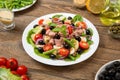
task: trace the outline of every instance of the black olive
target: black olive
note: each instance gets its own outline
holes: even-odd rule
[[[115,68],[113,64],[111,64],[105,67],[107,68],[104,68],[108,71]]]
[[[38,43],[41,45],[45,45],[45,42],[42,40],[41,39]]]
[[[74,36],[76,37],[74,38],[80,42],[81,40],[82,39],[78,36]]]
[[[54,26],[50,26],[50,30],[54,29]]]
[[[113,62],[113,63],[115,67],[119,67],[120,66],[120,62],[118,61],[117,61]]]
[[[79,54],[80,54],[84,51],[80,48],[79,47],[77,51],[78,53]]]
[[[57,33],[58,34],[55,34],[54,38],[56,39],[60,39],[61,36]]]
[[[111,80],[111,77],[107,76],[106,75],[105,80]]]
[[[43,52],[44,52],[43,48],[41,46],[40,48],[39,46],[38,51],[42,53]]]
[[[36,25],[33,26],[33,28],[37,28],[35,27],[40,26],[36,24]]]
[[[56,57],[56,55],[52,54],[50,56],[51,59],[55,59]]]
[[[71,23],[72,26],[75,26],[74,23]]]
[[[110,76],[114,76],[116,72],[116,70],[114,69],[112,69],[108,71],[108,75]]]
[[[87,35],[91,35],[91,33],[89,29],[87,29],[86,32]]]
[[[44,34],[46,33],[46,29],[42,29],[41,33]]]
[[[120,73],[116,73],[115,78],[116,80],[120,80]]]
[[[63,44],[64,48],[69,49],[70,49],[70,45],[65,42]]]
[[[98,75],[98,80],[104,80],[105,78],[105,76],[101,74]]]
[[[73,18],[69,16],[68,19],[69,20],[71,20]]]
[[[64,24],[64,20],[60,21],[63,23],[61,24]]]

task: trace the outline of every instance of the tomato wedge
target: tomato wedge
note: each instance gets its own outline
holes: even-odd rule
[[[87,27],[85,22],[77,22],[77,26],[80,27],[82,27],[84,29],[88,28]]]
[[[89,48],[89,44],[86,42],[81,41],[79,44],[79,47],[83,49],[88,49]]]
[[[69,50],[64,48],[60,48],[58,52],[59,52],[59,55],[63,57],[67,57],[69,55],[70,51]]]
[[[42,34],[36,34],[34,38],[35,41],[39,40],[37,39],[42,39],[43,38]]]
[[[73,31],[73,30],[72,26],[69,26],[68,29],[70,35]]]
[[[44,19],[40,19],[38,22],[39,25],[43,24]]]
[[[43,49],[44,51],[48,51],[52,49],[53,49],[53,48],[52,44],[47,44],[45,45],[44,45]]]

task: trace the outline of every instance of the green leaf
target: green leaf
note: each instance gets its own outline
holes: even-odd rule
[[[87,41],[89,45],[93,44],[93,41],[91,40],[89,40]]]
[[[58,25],[54,23],[50,23],[49,26],[57,27],[56,26]]]
[[[64,37],[64,41],[68,43],[71,47],[74,47],[74,43],[73,43],[71,39],[71,41],[65,38]]]
[[[63,15],[55,15],[51,18],[58,18],[62,16]]]
[[[75,17],[74,15],[74,18],[71,20],[75,23],[77,21],[83,21],[82,15],[81,17],[78,13]]]
[[[39,52],[37,48],[35,46],[34,50],[35,54],[42,57],[49,59],[49,56]]]
[[[56,32],[60,32],[61,30],[61,28],[57,27],[56,29],[55,27],[52,31]]]
[[[42,53],[46,55],[51,54],[55,51],[57,50],[55,49],[51,49],[53,50],[50,50]]]
[[[63,33],[64,36],[66,36],[66,26],[64,25],[61,27],[57,27],[52,30],[52,31],[56,32],[60,32]]]
[[[0,79],[3,80],[21,80],[21,78],[17,76],[12,74],[10,70],[5,68],[0,68]]]

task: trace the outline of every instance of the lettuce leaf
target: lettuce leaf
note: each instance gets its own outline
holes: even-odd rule
[[[22,80],[20,77],[12,74],[9,69],[4,68],[0,68],[0,80]]]

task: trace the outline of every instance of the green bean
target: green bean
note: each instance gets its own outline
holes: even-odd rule
[[[18,9],[29,5],[33,3],[33,0],[0,0],[0,8],[14,9]]]

